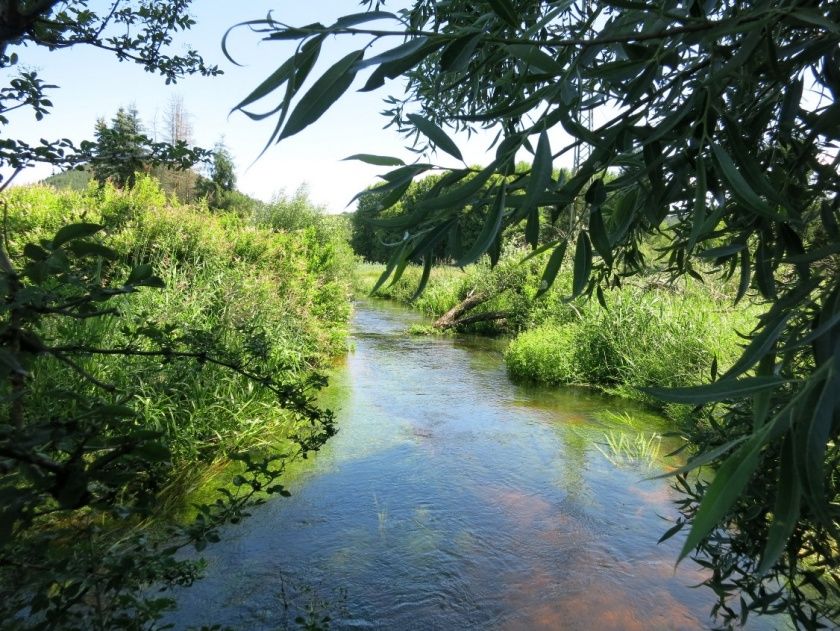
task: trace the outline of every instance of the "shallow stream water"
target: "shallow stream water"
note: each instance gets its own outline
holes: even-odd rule
[[[690,561],[673,567],[680,545],[678,537],[657,546],[657,540],[670,525],[662,516],[674,517],[673,497],[668,481],[648,479],[663,470],[652,433],[663,430],[659,422],[612,399],[577,390],[526,388],[509,382],[498,348],[485,339],[409,336],[404,330],[420,316],[387,303],[358,303],[353,322],[353,351],[333,376],[324,402],[337,411],[339,432],[291,484],[292,498],[271,500],[241,524],[224,532],[223,542],[207,550],[207,577],[180,595],[175,628],[220,622],[241,629],[295,628],[294,615],[331,616],[330,628],[391,629],[601,629],[632,630],[709,628],[713,594],[705,588],[693,588],[704,576]],[[633,424],[615,422],[631,414]]]

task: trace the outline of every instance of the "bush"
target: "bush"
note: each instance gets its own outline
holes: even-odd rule
[[[754,325],[757,312],[752,309],[735,309],[725,300],[717,299],[699,283],[691,280],[681,289],[629,286],[606,293],[607,309],[592,301],[574,303],[570,320],[567,310],[561,316],[519,334],[510,344],[504,357],[511,377],[550,384],[589,384],[617,394],[654,402],[640,393],[639,388],[654,386],[685,386],[705,383],[714,360],[723,372],[740,354],[738,331],[748,332]],[[683,416],[679,408],[666,408],[674,416]]]

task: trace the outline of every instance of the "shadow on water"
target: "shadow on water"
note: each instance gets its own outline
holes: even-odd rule
[[[223,543],[209,550],[207,578],[180,594],[176,628],[218,622],[244,629],[284,629],[291,584],[313,586],[293,593],[307,601],[298,608],[330,612],[331,628],[412,629],[696,629],[708,627],[713,593],[689,587],[704,580],[700,570],[688,563],[673,567],[681,541],[655,542],[669,525],[661,516],[673,516],[673,492],[666,481],[647,479],[663,469],[661,457],[651,444],[662,429],[661,420],[592,392],[519,387],[507,380],[498,344],[475,338],[413,337],[403,332],[421,317],[388,303],[360,303],[354,316],[354,350],[333,377],[323,402],[337,411],[340,431],[313,460],[308,472],[292,481],[293,497],[269,502],[241,525],[226,531]]]

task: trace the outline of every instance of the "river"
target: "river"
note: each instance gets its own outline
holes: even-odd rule
[[[656,545],[675,513],[668,481],[649,479],[663,470],[658,421],[606,397],[579,390],[527,388],[509,382],[498,347],[486,339],[409,336],[404,330],[420,316],[389,303],[363,302],[356,305],[352,336],[354,348],[332,378],[325,402],[337,411],[339,432],[291,484],[292,498],[271,500],[241,524],[225,531],[222,543],[206,550],[207,577],[180,595],[176,626],[221,623],[241,629],[297,628],[294,616],[317,619],[329,616],[331,629],[601,629],[708,629],[714,596],[708,589],[689,587],[704,580],[700,569],[689,560],[674,568],[680,542],[677,538]]]

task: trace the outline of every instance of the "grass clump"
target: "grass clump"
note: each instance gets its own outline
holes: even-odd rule
[[[639,389],[651,386],[671,387],[696,385],[708,381],[710,368],[715,360],[722,370],[733,363],[740,353],[738,332],[752,329],[756,312],[752,310],[736,310],[725,300],[716,299],[706,288],[695,281],[689,281],[680,288],[626,286],[606,293],[607,309],[592,301],[574,303],[572,318],[567,312],[557,321],[550,319],[517,335],[511,342],[505,354],[507,368],[512,377],[553,385],[568,384],[593,385],[611,393],[652,403]],[[672,417],[680,418],[687,412],[683,406],[666,406],[665,411]]]

